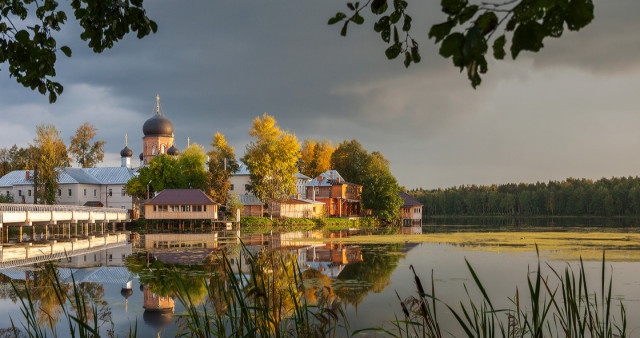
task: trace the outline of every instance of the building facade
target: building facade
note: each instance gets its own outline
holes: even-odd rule
[[[132,209],[132,197],[126,194],[124,186],[134,175],[134,171],[125,167],[106,167],[104,168],[60,168],[59,184],[56,199],[56,204],[71,205],[80,205],[101,203],[104,207],[127,209]],[[15,170],[0,178],[0,194],[13,197],[15,203],[35,204],[34,193],[33,170]]]
[[[414,198],[405,192],[400,191],[399,195],[403,200],[403,204],[400,209],[400,213],[399,215],[402,221],[403,225],[408,226],[418,226],[422,225],[422,212],[423,204],[422,204]]]
[[[145,218],[155,220],[218,220],[218,204],[203,192],[198,189],[165,189],[158,194],[152,199],[144,203],[145,213]]]
[[[328,170],[312,180],[306,186],[306,197],[311,200],[324,202],[327,215],[331,217],[355,217],[361,215],[361,200],[362,186],[346,182],[336,170]]]

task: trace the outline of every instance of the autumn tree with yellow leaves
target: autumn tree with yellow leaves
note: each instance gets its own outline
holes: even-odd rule
[[[296,190],[294,174],[298,171],[297,164],[300,153],[300,144],[294,134],[280,130],[275,118],[265,113],[262,117],[254,119],[249,135],[256,139],[246,146],[246,152],[242,160],[248,167],[250,174],[250,180],[253,191],[258,198],[271,204],[273,200],[285,199],[293,195]]]

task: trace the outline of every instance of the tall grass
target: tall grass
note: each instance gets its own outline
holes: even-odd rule
[[[471,264],[465,260],[475,288],[481,295],[480,300],[474,298],[465,284],[467,301],[455,306],[444,303],[436,297],[432,271],[430,293],[425,292],[421,280],[411,265],[415,280],[417,295],[401,300],[399,296],[404,317],[392,322],[394,330],[384,332],[395,337],[413,336],[432,337],[443,337],[437,317],[438,305],[447,309],[454,318],[459,330],[469,337],[604,337],[627,337],[626,311],[621,301],[618,317],[614,317],[612,311],[612,273],[607,276],[605,255],[603,251],[601,271],[601,288],[593,293],[589,288],[583,262],[581,259],[577,273],[568,265],[561,274],[547,263],[551,278],[545,275],[539,259],[536,270],[527,273],[527,290],[522,294],[517,287],[514,298],[510,298],[511,308],[496,308],[492,299]]]
[[[233,266],[223,251],[224,274],[206,281],[209,300],[222,300],[215,306],[206,303],[199,307],[195,306],[185,288],[182,278],[178,275],[174,276],[177,298],[187,311],[185,318],[187,331],[184,335],[199,337],[242,337],[246,336],[281,337],[303,336],[308,337],[336,337],[340,327],[348,337],[350,329],[340,302],[328,297],[320,297],[316,305],[308,304],[306,299],[302,294],[304,288],[302,273],[295,261],[288,261],[272,254],[266,259],[258,262],[255,256],[243,247],[249,273],[245,274],[234,272]],[[242,259],[238,259],[235,266],[238,272],[244,271]]]

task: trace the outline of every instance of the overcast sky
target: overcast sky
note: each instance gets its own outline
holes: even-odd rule
[[[98,127],[98,138],[107,140],[104,165],[117,165],[127,132],[136,164],[142,145],[142,123],[153,114],[156,93],[160,95],[163,111],[173,123],[177,147],[186,148],[187,137],[207,148],[214,133],[222,131],[241,157],[248,142],[251,120],[265,112],[274,116],[282,128],[295,132],[298,138],[328,139],[336,143],[355,137],[368,151],[380,150],[391,162],[391,169],[401,185],[408,188],[557,180],[569,177],[598,178],[616,176],[636,176],[640,170],[640,115],[638,111],[640,96],[640,0],[596,1],[595,21],[578,33],[566,33],[559,39],[545,40],[545,48],[539,53],[522,53],[516,61],[491,62],[481,85],[473,91],[465,75],[437,55],[437,46],[427,39],[428,26],[443,20],[438,0],[410,1],[409,13],[414,16],[414,33],[422,49],[422,62],[405,69],[400,60],[388,61],[384,55],[385,45],[373,30],[371,16],[362,27],[351,27],[347,39],[339,36],[339,27],[325,24],[330,16],[346,7],[344,1],[245,0],[225,1],[195,0],[186,1],[146,0],[147,14],[159,24],[158,33],[139,40],[132,35],[102,54],[93,54],[79,38],[79,27],[72,20],[57,36],[60,44],[69,44],[74,52],[72,58],[59,57],[57,78],[66,88],[56,104],[48,104],[47,98],[17,84],[0,64],[0,147],[23,146],[33,140],[35,126],[43,122],[53,123],[62,133],[66,142],[78,126],[87,121]]]

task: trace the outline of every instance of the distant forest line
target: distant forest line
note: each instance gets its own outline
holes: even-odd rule
[[[622,177],[620,178],[604,178],[597,180],[569,178],[565,180],[531,184],[526,183],[494,185],[488,186],[468,185],[443,189],[426,190],[418,189],[407,192],[423,204],[423,216],[452,215],[479,216],[512,215],[569,216],[640,216],[640,177]]]

